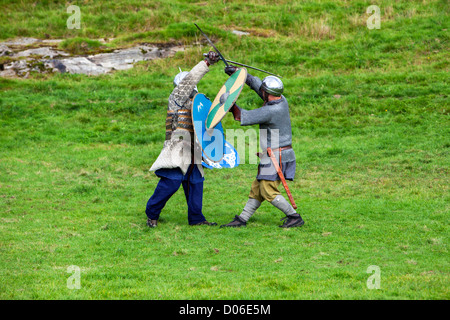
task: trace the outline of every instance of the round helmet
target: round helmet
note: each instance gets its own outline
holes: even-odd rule
[[[190,73],[186,71],[181,71],[181,68],[180,71],[175,77],[173,81],[174,87],[178,86],[179,83]],[[193,91],[198,92],[198,89],[196,85]]]
[[[282,95],[284,88],[282,81],[277,77],[275,76],[267,76],[267,77],[263,79],[262,84],[260,90],[263,90],[272,95],[278,97]]]

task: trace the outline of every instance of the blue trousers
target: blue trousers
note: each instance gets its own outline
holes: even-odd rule
[[[188,208],[188,223],[191,225],[205,221],[206,219],[202,213],[203,183],[203,179],[196,178],[197,172],[191,177],[192,173],[188,173],[184,176],[180,176],[177,171],[173,174],[167,172],[168,168],[163,170],[166,171],[161,174],[156,172],[160,179],[153,194],[147,202],[146,211],[147,217],[152,220],[158,220],[161,212],[167,202],[182,184]],[[195,166],[193,171],[198,170]],[[171,170],[177,170],[175,169],[168,169]]]

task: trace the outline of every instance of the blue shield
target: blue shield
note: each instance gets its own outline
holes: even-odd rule
[[[212,169],[234,168],[238,166],[240,162],[239,156],[237,152],[233,146],[227,141],[225,141],[225,150],[223,158],[220,162],[216,163],[208,160],[205,156],[203,162],[202,160],[202,165],[207,168]]]
[[[202,149],[202,153],[204,158],[213,163],[219,163],[223,158],[226,150],[223,128],[220,122],[211,132],[207,133],[205,123],[212,104],[212,102],[203,94],[197,93],[193,99],[192,114],[195,135]]]

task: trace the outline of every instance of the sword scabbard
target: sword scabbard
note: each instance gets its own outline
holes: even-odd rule
[[[268,153],[276,170],[279,177],[285,189],[289,199],[294,209],[297,209],[297,205],[296,205],[292,195],[290,191],[284,176],[280,167],[271,148],[267,148]]]

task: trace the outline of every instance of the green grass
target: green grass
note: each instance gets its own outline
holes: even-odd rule
[[[86,38],[82,38],[76,37],[78,38],[70,38],[65,40],[60,43],[59,47],[63,50],[72,54],[77,55],[88,54],[93,53],[100,48],[102,48],[102,44],[96,40],[91,40]]]
[[[178,42],[188,44],[201,39],[192,23],[197,22],[216,42],[223,54],[232,59],[283,75],[286,96],[289,101],[297,162],[296,180],[289,184],[306,223],[301,229],[278,229],[282,215],[265,202],[243,230],[188,226],[183,190],[176,193],[163,211],[158,229],[146,228],[145,205],[159,180],[148,170],[160,152],[164,139],[165,112],[174,74],[192,67],[209,48],[195,46],[168,59],[139,63],[134,69],[96,77],[77,75],[33,75],[28,79],[0,79],[0,299],[449,299],[448,240],[449,194],[448,1],[378,1],[382,14],[381,30],[368,30],[365,25],[367,3],[363,1],[270,1],[202,2],[172,1],[143,3],[139,1],[81,2],[82,30],[66,29],[65,1],[4,1],[0,15],[2,39],[23,36],[65,38],[68,47],[79,49],[84,40],[115,37],[110,46],[130,46],[139,42]],[[243,210],[257,165],[246,164],[232,170],[206,171],[203,209],[207,219],[224,225]],[[200,91],[212,99],[226,79],[222,64],[213,67],[199,85]],[[239,105],[250,110],[261,105],[258,97],[246,86],[238,100]],[[373,264],[381,268],[381,289],[367,289],[367,268]],[[81,267],[81,290],[67,289],[68,267],[73,265]],[[225,129],[240,128],[229,115],[222,121]],[[234,29],[250,31],[253,35],[239,38],[227,31]]]

